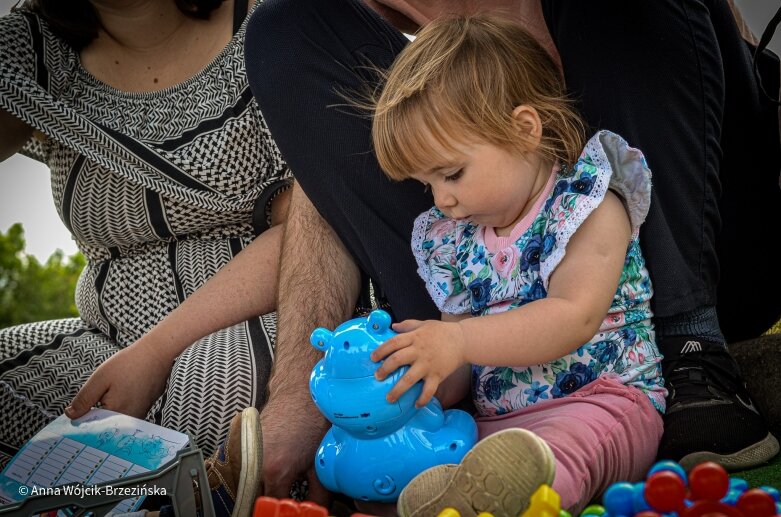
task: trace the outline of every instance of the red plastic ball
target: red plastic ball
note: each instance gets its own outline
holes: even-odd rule
[[[661,514],[657,512],[646,510],[635,514],[634,517],[662,517],[662,514]]]
[[[689,474],[689,487],[692,501],[706,500],[711,501],[718,501],[724,497],[728,492],[729,488],[729,477],[724,468],[713,462],[706,462],[700,464],[693,468]]]
[[[708,500],[701,500],[696,502],[691,506],[679,513],[679,517],[754,517],[745,514],[736,508],[720,502]]]
[[[678,511],[683,508],[686,494],[686,488],[681,478],[675,473],[671,471],[659,471],[648,478],[645,485],[644,492],[644,496],[647,503],[652,509],[662,512],[667,512]]]
[[[742,511],[745,515],[755,517],[770,517],[776,515],[776,509],[775,502],[772,496],[760,489],[749,489],[741,495],[737,503],[737,508]]]

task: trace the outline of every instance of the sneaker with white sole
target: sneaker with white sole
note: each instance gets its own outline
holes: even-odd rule
[[[669,391],[664,419],[664,431],[657,458],[677,461],[687,470],[704,461],[714,461],[728,470],[740,470],[753,467],[769,461],[779,452],[779,443],[769,431],[767,423],[755,406],[740,375],[737,365],[724,346],[693,337],[678,337],[660,340],[659,348],[664,356],[662,364],[665,384]]]
[[[535,434],[527,430],[514,428],[500,431],[487,437],[476,444],[464,457],[459,465],[442,465],[425,471],[414,478],[402,491],[397,504],[397,511],[401,517],[436,517],[444,508],[454,508],[463,517],[474,517],[483,511],[496,515],[518,515],[528,506],[530,498],[541,484],[552,484],[555,471],[555,458],[547,443]]]

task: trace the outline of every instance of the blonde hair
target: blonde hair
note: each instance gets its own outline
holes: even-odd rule
[[[383,90],[374,104],[372,135],[374,147],[380,166],[391,179],[402,180],[417,172],[427,171],[432,161],[442,157],[442,152],[458,156],[455,145],[472,141],[481,141],[522,153],[530,149],[529,137],[521,132],[512,114],[514,107],[524,104],[535,108],[542,122],[542,136],[536,151],[546,158],[574,164],[582,149],[584,138],[583,124],[566,95],[559,71],[553,60],[529,33],[512,21],[493,15],[437,19],[426,26],[400,54],[388,72]]]

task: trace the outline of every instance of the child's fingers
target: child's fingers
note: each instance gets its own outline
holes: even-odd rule
[[[408,336],[399,335],[388,340],[373,351],[370,357],[372,361],[377,362],[385,358],[395,352],[410,345],[412,341]]]
[[[415,367],[411,367],[396,383],[389,393],[387,394],[386,398],[388,402],[393,403],[397,401],[403,394],[422,378],[422,376]]]
[[[434,396],[439,385],[439,382],[432,379],[431,378],[427,378],[424,383],[421,394],[416,402],[416,407],[421,408],[425,406]]]
[[[412,331],[418,328],[426,322],[424,321],[412,319],[408,319],[398,323],[395,323],[391,326],[394,331],[403,333]]]
[[[399,368],[405,365],[411,364],[414,358],[414,354],[407,348],[403,348],[395,352],[386,358],[379,368],[375,372],[375,378],[380,381],[384,380],[389,375]]]

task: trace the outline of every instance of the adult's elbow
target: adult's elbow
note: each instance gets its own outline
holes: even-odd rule
[[[20,150],[29,139],[33,132],[33,128],[13,115],[4,110],[0,109],[0,162],[5,160]]]

